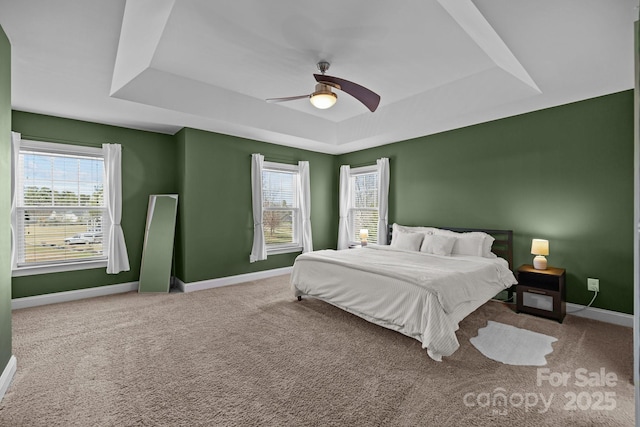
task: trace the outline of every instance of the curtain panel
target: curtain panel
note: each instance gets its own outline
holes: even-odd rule
[[[264,162],[264,157],[260,154],[252,154],[251,167],[252,203],[254,231],[253,236],[253,244],[250,259],[251,263],[267,259],[267,252],[264,234],[263,215],[262,173]]]
[[[303,248],[302,252],[304,253],[313,251],[312,232],[311,221],[310,217],[311,211],[310,182],[310,178],[309,161],[299,161],[298,165],[299,169],[299,190],[300,210],[302,222],[302,232],[301,241]]]
[[[11,230],[11,268],[13,269],[17,268],[17,233],[18,229],[17,220],[17,209],[18,187],[17,189],[18,163],[21,139],[21,134],[13,131],[11,134],[11,181],[11,208],[10,212],[11,218],[11,222],[10,226]]]
[[[350,189],[350,165],[341,165],[340,170],[339,197],[339,219],[338,240],[337,249],[339,250],[348,248],[350,239],[349,220]]]
[[[377,232],[379,246],[388,244],[388,205],[389,183],[389,159],[384,157],[377,160],[378,186],[378,234]]]
[[[130,268],[124,234],[121,226],[122,208],[122,175],[121,158],[122,150],[120,144],[102,144],[102,148],[104,157],[105,183],[105,198],[110,221],[107,235],[108,247],[108,251],[107,274],[116,274],[123,271],[129,271]]]

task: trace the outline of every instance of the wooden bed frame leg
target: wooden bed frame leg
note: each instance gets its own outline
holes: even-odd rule
[[[297,300],[300,301],[302,300],[302,297],[301,296],[297,296]]]

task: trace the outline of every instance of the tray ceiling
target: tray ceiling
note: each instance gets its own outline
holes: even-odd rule
[[[519,0],[422,0],[398,2],[325,0],[321,3],[279,0],[275,1],[143,0],[89,2],[84,1],[0,0],[0,22],[12,44],[12,102],[15,109],[173,134],[184,126],[329,153],[347,152],[430,134],[633,88],[633,25],[638,13],[635,0],[546,0],[534,2]],[[322,59],[332,63],[328,74],[362,84],[381,95],[380,107],[373,114],[346,93],[338,91],[338,103],[329,110],[316,110],[306,99],[276,104],[265,103],[266,98],[310,94],[315,84],[316,63]]]

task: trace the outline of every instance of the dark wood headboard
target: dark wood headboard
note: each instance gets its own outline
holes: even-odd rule
[[[509,268],[513,271],[513,230],[507,230],[487,229],[467,228],[442,227],[433,227],[457,232],[483,232],[492,236],[495,240],[492,246],[492,252],[498,256],[507,260],[509,264]],[[391,243],[392,233],[392,225],[389,225],[389,231],[388,242]]]

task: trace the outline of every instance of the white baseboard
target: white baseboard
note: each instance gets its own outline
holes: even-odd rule
[[[12,310],[70,301],[127,292],[138,290],[138,282],[127,283],[76,290],[12,299]],[[220,278],[189,283],[185,283],[176,277],[175,280],[175,287],[183,292],[190,292],[224,286],[237,284],[291,273],[293,267],[280,268]]]
[[[290,274],[293,268],[294,267],[285,267],[274,269],[237,275],[189,283],[185,283],[177,278],[175,279],[177,288],[184,292],[190,292],[208,289],[225,286],[243,283],[256,280],[259,280],[271,277]]]
[[[114,294],[134,291],[138,289],[138,282],[131,282],[119,284],[102,286],[84,289],[74,290],[34,296],[12,299],[12,310],[70,301]]]
[[[587,318],[604,322],[633,328],[634,324],[634,319],[633,315],[592,307],[585,308],[584,310],[574,312],[572,311],[583,309],[585,306],[572,303],[566,303],[567,314]]]
[[[0,376],[0,401],[1,401],[9,387],[11,383],[17,368],[17,361],[16,357],[12,355],[2,373]]]

